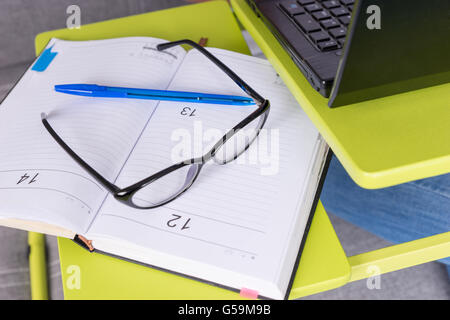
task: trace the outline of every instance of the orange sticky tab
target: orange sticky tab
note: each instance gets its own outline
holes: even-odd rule
[[[245,298],[253,299],[257,299],[258,295],[258,293],[257,291],[245,288],[242,288],[240,291],[240,296],[244,297]]]

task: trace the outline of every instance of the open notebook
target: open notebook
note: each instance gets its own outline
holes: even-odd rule
[[[187,52],[180,46],[161,52],[156,51],[155,46],[163,39],[133,38],[75,42],[52,39],[47,47],[51,59],[38,59],[24,75],[0,106],[0,224],[12,227],[76,239],[89,238],[96,251],[135,261],[244,292],[256,293],[261,297],[280,299],[287,296],[308,222],[317,202],[316,194],[326,162],[328,147],[296,102],[269,63],[265,60],[215,48],[207,48],[271,103],[271,110],[263,132],[255,143],[238,159],[226,165],[207,164],[192,187],[178,199],[157,209],[145,210],[132,209],[118,202],[98,183],[82,169],[58,146],[41,123],[41,112],[51,113],[54,128],[76,152],[105,177],[121,187],[130,185],[178,161],[203,154],[202,146],[208,148],[213,130],[225,132],[254,110],[253,105],[244,107],[142,100],[80,97],[56,93],[52,86],[67,83],[88,83],[111,86],[176,90],[223,94],[245,95],[239,87],[195,49]]]

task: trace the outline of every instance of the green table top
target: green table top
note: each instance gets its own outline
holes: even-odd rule
[[[380,188],[450,172],[450,83],[338,108],[330,109],[327,105],[327,100],[314,90],[289,56],[262,21],[254,13],[245,0],[230,0],[239,20],[252,36],[282,78],[306,113],[319,130],[354,181],[364,188]]]
[[[236,299],[241,298],[237,293],[179,276],[98,254],[88,252],[69,240],[60,238],[59,247],[64,291],[66,299],[169,299]],[[36,53],[40,53],[51,37],[72,40],[85,40],[132,36],[151,36],[171,40],[186,38],[197,40],[201,37],[209,37],[208,45],[244,53],[250,53],[243,38],[238,25],[227,3],[223,1],[214,1],[205,3],[181,7],[82,26],[80,29],[52,31],[40,34],[36,38]],[[294,283],[290,298],[295,298],[338,287],[346,283],[350,276],[350,268],[345,254],[323,207],[319,204],[310,229]],[[79,279],[79,289],[76,283]]]

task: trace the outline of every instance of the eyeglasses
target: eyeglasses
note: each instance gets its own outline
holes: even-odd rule
[[[50,124],[45,113],[42,113],[42,123],[50,134],[61,147],[67,152],[69,156],[110,192],[114,195],[115,199],[128,206],[139,209],[152,209],[166,204],[174,200],[191,187],[198,176],[204,164],[211,159],[219,164],[226,164],[236,159],[249,148],[251,144],[255,141],[266,121],[271,107],[269,101],[263,98],[235,73],[208,51],[198,44],[190,40],[181,40],[157,45],[157,50],[162,51],[181,44],[189,45],[196,49],[228,75],[235,83],[255,101],[257,109],[236,125],[230,130],[203,156],[186,160],[168,167],[132,185],[122,189],[107,180],[72,150],[55,131]],[[242,134],[244,127],[246,134]]]

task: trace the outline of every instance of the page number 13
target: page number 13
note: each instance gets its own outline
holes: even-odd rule
[[[184,116],[188,116],[190,117],[195,116],[196,109],[192,109],[189,107],[185,107],[181,110],[180,114]]]

